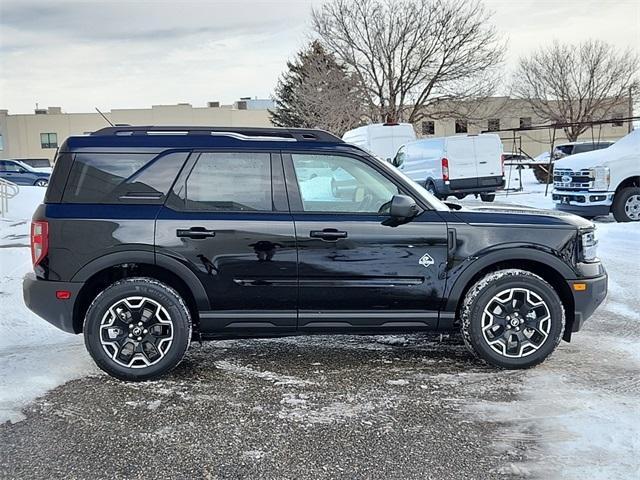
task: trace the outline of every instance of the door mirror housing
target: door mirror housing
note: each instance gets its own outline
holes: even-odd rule
[[[390,208],[390,216],[395,219],[402,220],[408,220],[418,215],[419,209],[414,199],[405,195],[394,195],[392,198]]]

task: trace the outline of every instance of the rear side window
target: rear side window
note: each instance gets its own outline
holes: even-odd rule
[[[72,167],[63,196],[63,201],[71,203],[161,203],[187,157],[189,152],[174,152],[165,155],[120,153],[116,154],[77,153]]]
[[[271,157],[269,153],[258,153],[212,152],[201,154],[186,180],[184,185],[176,186],[176,194],[182,207],[188,210],[225,211],[273,211],[271,172]]]

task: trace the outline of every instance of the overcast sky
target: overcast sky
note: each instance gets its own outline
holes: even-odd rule
[[[40,107],[61,106],[65,112],[92,111],[95,105],[107,111],[113,108],[141,108],[156,104],[190,103],[198,107],[215,100],[230,103],[242,96],[269,97],[286,61],[309,39],[311,6],[320,4],[323,0],[237,0],[233,1],[129,0],[0,0],[0,108],[7,108],[12,113],[32,113],[37,101]],[[508,42],[507,69],[512,68],[517,58],[554,39],[569,42],[598,37],[622,48],[630,47],[640,51],[640,0],[485,0],[486,6],[494,12],[493,22]]]

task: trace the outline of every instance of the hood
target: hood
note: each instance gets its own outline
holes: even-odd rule
[[[496,204],[490,206],[481,205],[475,206],[466,206],[462,209],[454,213],[467,223],[478,224],[530,225],[542,227],[547,226],[562,227],[582,229],[590,229],[594,228],[594,224],[590,221],[578,216],[569,213],[552,210],[539,209],[531,207],[509,204],[500,205]]]
[[[573,170],[580,170],[607,164],[611,161],[630,154],[638,155],[640,148],[640,129],[633,131],[609,147],[604,149],[591,151],[568,156],[554,162],[554,168],[567,168]]]

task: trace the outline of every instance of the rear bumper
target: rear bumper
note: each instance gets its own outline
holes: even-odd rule
[[[442,182],[441,188],[438,189],[439,193],[447,194],[464,193],[494,192],[504,187],[504,179],[501,175],[494,177],[484,177],[465,179],[456,179],[445,182]]]
[[[38,279],[33,273],[28,273],[23,280],[23,296],[26,306],[33,312],[45,320],[63,331],[71,333],[79,333],[74,330],[73,322],[73,308],[79,292],[83,283],[50,281]],[[56,291],[65,290],[71,292],[71,297],[66,300],[61,300],[56,297]]]
[[[604,300],[607,294],[608,282],[608,277],[606,273],[601,276],[589,279],[578,279],[569,281],[572,288],[575,310],[575,315],[572,329],[572,333],[580,330],[587,319],[593,314],[596,309]],[[576,283],[582,283],[586,284],[586,288],[581,291],[576,291],[573,285]]]

